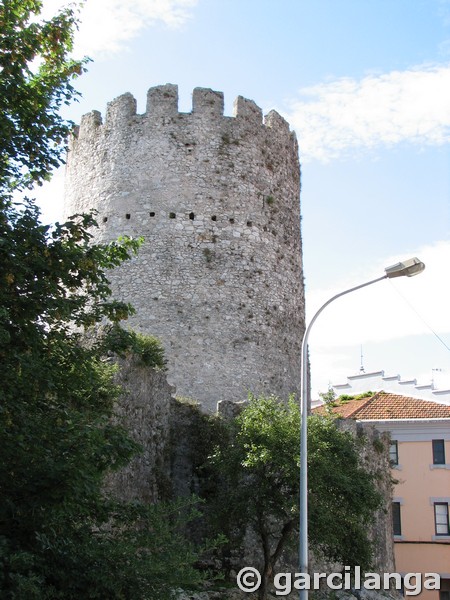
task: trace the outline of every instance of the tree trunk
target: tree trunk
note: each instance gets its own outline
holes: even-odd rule
[[[270,558],[268,562],[265,561],[263,571],[261,574],[261,582],[260,586],[258,590],[258,600],[267,600],[267,595],[269,584],[273,574],[273,566],[271,563]]]
[[[264,560],[263,572],[261,574],[261,583],[258,592],[258,600],[267,600],[267,595],[269,584],[274,574],[275,566],[289,537],[290,534],[294,528],[296,521],[292,520],[284,524],[281,534],[273,554],[270,553],[270,544],[269,535],[262,523],[259,523],[259,531],[262,541]]]
[[[258,600],[266,600],[269,581],[270,576],[272,571],[270,552],[270,545],[269,534],[265,527],[262,519],[260,519],[258,524],[259,532],[261,537],[263,552],[264,559],[264,563],[263,570],[261,574],[261,582],[260,586],[258,590]]]

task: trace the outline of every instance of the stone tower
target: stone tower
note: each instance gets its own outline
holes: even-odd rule
[[[165,346],[169,380],[176,387],[177,395],[195,398],[208,411],[214,411],[218,400],[244,400],[248,393],[273,393],[283,397],[299,391],[301,338],[304,330],[304,297],[300,227],[300,171],[296,137],[285,120],[273,110],[263,119],[261,109],[252,101],[237,97],[233,117],[223,116],[223,94],[205,88],[194,89],[192,113],[178,113],[178,87],[170,84],[149,89],[145,114],[136,114],[136,100],[128,93],[108,103],[104,122],[96,110],[84,116],[71,141],[67,162],[65,216],[95,208],[98,212],[99,229],[94,232],[96,242],[112,241],[120,235],[142,236],[146,239],[136,258],[110,273],[115,298],[132,302],[137,312],[129,322],[132,328],[158,336]]]

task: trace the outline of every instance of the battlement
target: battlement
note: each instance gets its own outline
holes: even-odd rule
[[[193,92],[193,113],[197,115],[214,117],[217,116],[223,116],[224,108],[224,97],[222,92],[218,92],[207,88],[195,88]]]
[[[136,115],[137,107],[136,99],[129,93],[125,93],[107,104],[106,117],[105,122],[107,125],[126,120]]]
[[[137,312],[126,325],[161,338],[165,348],[170,383],[176,387],[179,395],[198,399],[206,410],[215,410],[217,400],[245,400],[249,391],[286,397],[293,392],[297,394],[301,336],[304,329],[304,295],[302,277],[300,223],[300,173],[297,140],[286,121],[273,109],[265,116],[255,102],[238,95],[231,116],[224,115],[224,93],[200,87],[193,89],[191,112],[180,112],[177,85],[167,84],[148,89],[145,113],[138,115],[136,99],[128,92],[109,102],[103,119],[98,110],[85,115],[71,140],[66,166],[65,216],[97,209],[99,227],[92,232],[94,242],[109,242],[124,234],[145,239],[136,258],[109,274],[114,297],[132,303]]]
[[[272,110],[264,118],[261,108],[256,105],[254,101],[238,96],[234,102],[232,118],[224,116],[224,93],[207,88],[194,88],[192,96],[192,111],[188,113],[181,113],[178,109],[178,85],[167,84],[153,87],[148,90],[147,96],[146,111],[142,114],[137,114],[137,103],[132,94],[126,93],[116,98],[107,104],[106,113],[104,123],[100,112],[96,110],[83,116],[79,127],[74,130],[74,137],[89,136],[104,126],[109,129],[118,128],[136,121],[174,119],[182,115],[186,118],[201,119],[212,122],[218,122],[234,119],[240,122],[244,121],[250,126],[262,126],[267,127],[282,134],[295,135],[291,133],[287,121],[277,112]]]
[[[233,113],[233,117],[238,118],[246,118],[256,124],[263,124],[263,116],[261,108],[257,106],[255,102],[251,100],[246,99],[242,96],[238,96],[234,102]]]

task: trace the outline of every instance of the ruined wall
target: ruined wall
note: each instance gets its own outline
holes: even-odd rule
[[[136,100],[128,93],[109,103],[104,122],[97,110],[85,116],[71,141],[67,164],[65,215],[97,208],[100,229],[94,232],[96,241],[110,241],[124,234],[146,238],[138,257],[111,273],[114,296],[132,303],[138,312],[129,322],[133,328],[158,336],[165,346],[170,384],[176,385],[177,395],[197,398],[206,410],[214,411],[218,400],[242,400],[249,393],[274,393],[284,397],[299,390],[300,344],[304,329],[304,299],[300,226],[300,174],[297,142],[286,121],[273,110],[263,120],[261,110],[251,101],[238,96],[233,117],[223,117],[223,94],[206,89],[194,89],[192,113],[178,113],[178,91],[173,84],[149,89],[146,114],[136,115]]]
[[[366,440],[361,451],[361,455],[365,468],[371,472],[378,473],[377,487],[383,498],[384,505],[375,513],[375,519],[370,536],[374,543],[374,567],[377,572],[395,572],[395,563],[392,521],[392,491],[391,466],[389,460],[389,448],[390,438],[389,434],[379,432],[373,425],[358,423],[352,419],[338,419],[337,422],[340,428],[350,431],[355,437],[365,436]]]
[[[377,474],[377,488],[383,499],[383,505],[375,514],[375,519],[369,537],[373,543],[373,564],[375,572],[395,572],[395,565],[394,546],[392,530],[392,491],[391,468],[389,461],[389,446],[390,438],[388,434],[379,432],[373,425],[358,423],[351,419],[337,419],[335,422],[340,429],[350,432],[356,438],[360,438],[362,442],[360,448],[362,463],[367,471]],[[224,401],[218,404],[218,415],[227,420],[235,418],[246,405],[246,402],[236,403]],[[334,565],[325,565],[322,560],[316,560],[314,556],[310,556],[310,572],[319,571],[335,572],[341,567]],[[245,560],[243,564],[256,564],[258,560],[257,545],[254,541],[247,544]],[[283,558],[285,565],[290,565],[294,572],[297,568],[297,556],[293,557],[287,551]]]
[[[164,373],[140,365],[137,359],[121,360],[118,381],[126,389],[115,411],[135,440],[143,446],[143,453],[136,457],[129,466],[110,476],[107,489],[116,496],[124,500],[137,500],[153,502],[170,497],[187,497],[202,492],[210,484],[208,472],[201,472],[195,467],[205,458],[208,436],[214,435],[210,423],[217,419],[201,412],[196,405],[176,400],[172,396],[173,388],[167,384]],[[368,470],[379,472],[378,487],[384,498],[384,506],[377,513],[371,536],[375,543],[374,570],[378,572],[395,572],[391,509],[392,494],[388,448],[390,436],[379,432],[371,426],[343,419],[337,421],[340,427],[351,432],[355,436],[365,435],[365,442],[361,449],[363,461]],[[244,565],[259,566],[261,561],[260,545],[253,532],[249,529],[243,547],[235,549],[235,568],[240,568]],[[220,402],[218,414],[225,421],[234,418],[247,403]],[[297,555],[286,550],[276,571],[298,571]],[[332,572],[341,567],[334,565],[327,565],[311,556],[311,572]],[[204,533],[204,522],[194,522],[190,535],[195,539]]]
[[[170,438],[172,396],[174,389],[168,384],[164,371],[155,370],[141,364],[137,357],[118,360],[119,368],[116,380],[123,387],[123,393],[115,408],[116,419],[128,430],[132,439],[142,446],[142,452],[135,456],[127,466],[109,475],[105,488],[117,498],[126,501],[139,501],[153,503],[166,499],[171,493]]]

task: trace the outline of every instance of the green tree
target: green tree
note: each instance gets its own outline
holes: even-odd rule
[[[76,18],[73,8],[66,8],[47,22],[38,22],[32,17],[39,14],[42,8],[42,0],[1,0],[0,7],[0,178],[3,193],[9,195],[12,190],[31,186],[49,179],[52,169],[60,165],[65,149],[63,143],[72,126],[59,115],[59,110],[63,104],[68,104],[78,95],[71,82],[83,71],[87,59],[77,61],[70,59]]]
[[[42,2],[35,0],[1,0],[0,7],[0,442],[2,453],[0,468],[0,596],[6,600],[168,598],[174,586],[195,584],[201,576],[192,566],[197,554],[179,532],[180,515],[186,517],[186,507],[176,505],[152,507],[120,503],[103,496],[104,474],[123,465],[139,450],[126,431],[111,418],[120,389],[114,384],[114,366],[108,358],[111,352],[136,351],[148,366],[164,367],[161,347],[154,341],[120,329],[120,322],[133,311],[129,305],[112,300],[106,272],[131,257],[139,248],[140,240],[125,239],[106,245],[92,245],[89,230],[97,225],[92,214],[74,216],[70,221],[51,227],[40,223],[39,211],[32,200],[16,201],[13,193],[43,182],[62,160],[63,142],[71,127],[58,114],[59,107],[76,96],[70,80],[82,71],[84,62],[73,62],[69,57],[76,20],[72,9],[65,9],[48,22],[38,23]],[[104,335],[87,337],[84,333],[100,325]]]
[[[332,415],[332,410],[335,405],[337,396],[336,397],[336,392],[334,390],[330,385],[326,393],[319,393],[319,395],[325,406],[325,410],[328,415]]]
[[[219,495],[228,499],[218,503],[220,526],[231,540],[237,541],[249,524],[260,540],[263,559],[262,580],[258,596],[265,600],[268,585],[283,551],[298,532],[299,510],[299,444],[300,416],[298,404],[291,398],[288,404],[283,404],[276,397],[253,398],[231,424],[228,436],[212,456],[210,460],[223,477],[223,487],[219,488]],[[367,531],[381,500],[375,486],[375,475],[367,472],[360,463],[358,441],[349,433],[338,429],[334,421],[328,418],[313,416],[308,419],[309,515],[310,546],[320,555],[349,566],[359,565],[363,568],[371,563],[371,544],[368,538]]]

